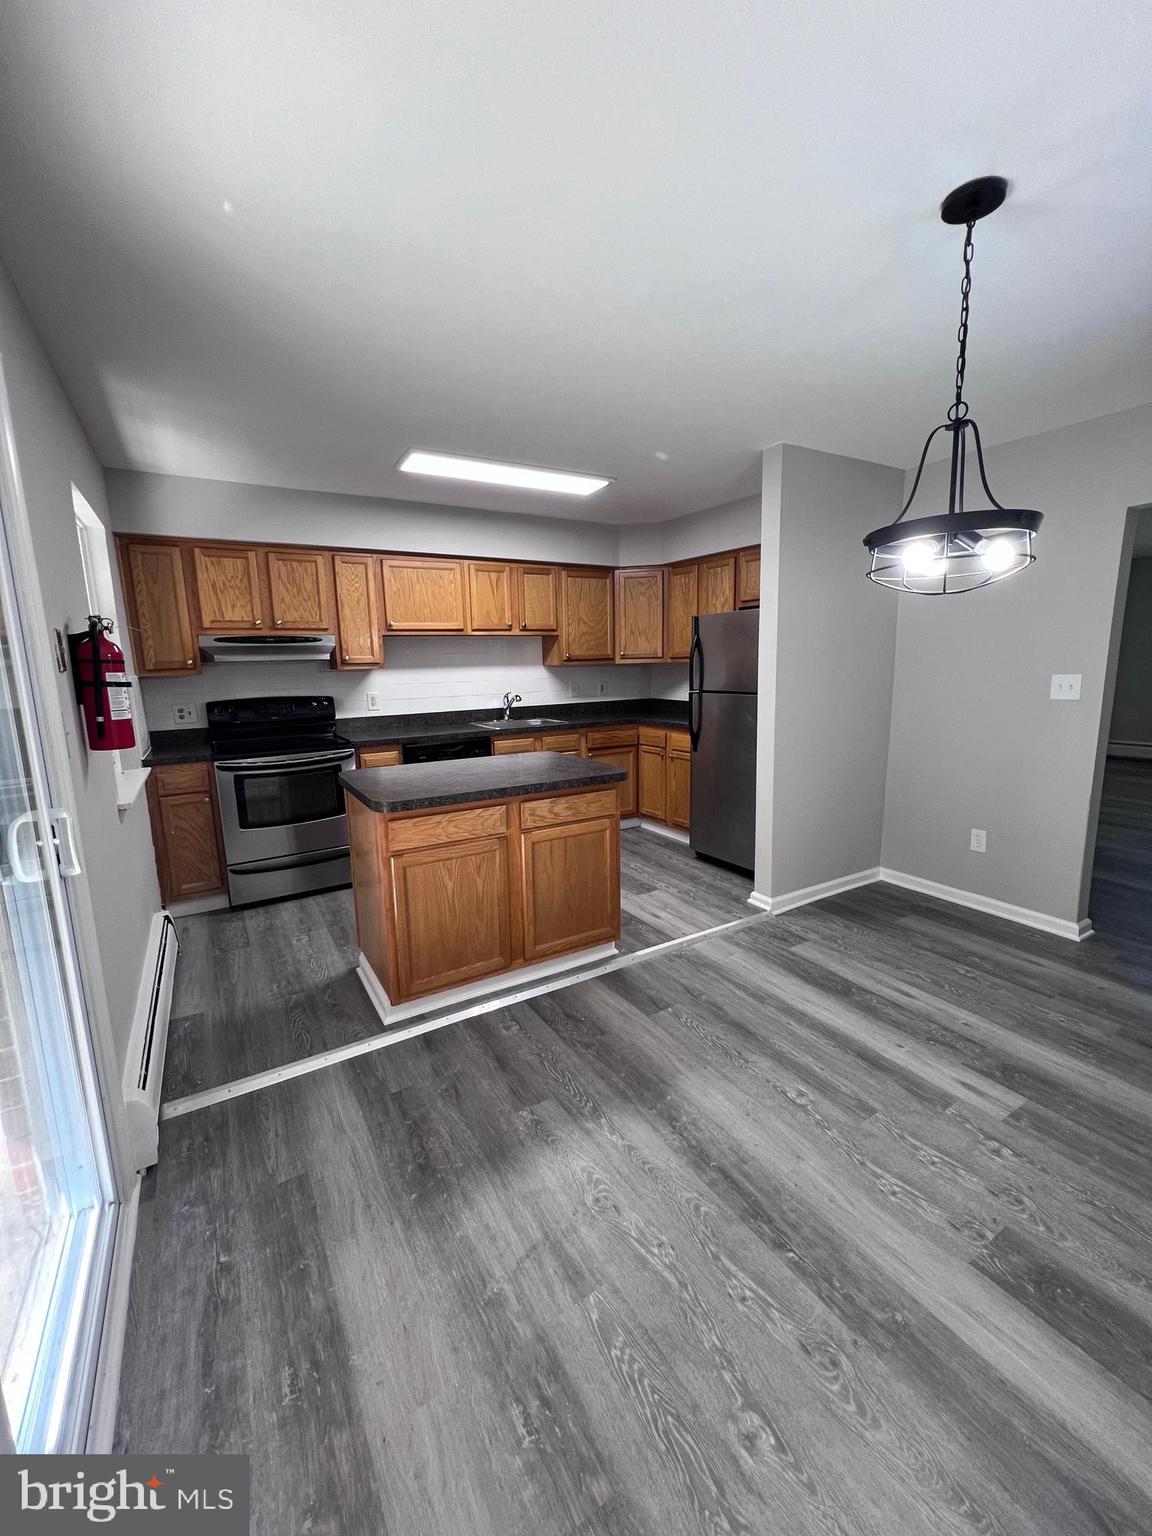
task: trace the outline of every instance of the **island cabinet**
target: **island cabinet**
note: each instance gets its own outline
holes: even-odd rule
[[[582,764],[560,771],[560,790],[392,814],[376,809],[360,796],[388,775],[412,776],[416,767],[345,775],[361,979],[385,1021],[427,1010],[423,1000],[435,997],[437,1007],[462,989],[489,990],[477,984],[507,972],[561,969],[561,958],[615,944],[620,932],[619,816],[613,779]],[[488,759],[479,771],[491,779],[500,766]],[[531,783],[533,771],[520,771]]]

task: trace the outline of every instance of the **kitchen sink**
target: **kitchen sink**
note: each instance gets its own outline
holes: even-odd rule
[[[544,717],[483,720],[475,723],[478,727],[489,730],[518,732],[531,731],[554,727],[563,728],[566,722],[560,719]]]

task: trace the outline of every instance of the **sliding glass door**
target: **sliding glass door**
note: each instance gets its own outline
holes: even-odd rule
[[[79,872],[67,814],[53,805],[46,767],[41,709],[59,708],[54,697],[41,705],[34,696],[26,629],[14,577],[13,536],[19,485],[11,458],[11,436],[5,433],[0,490],[0,1387],[9,1438],[24,1452],[83,1448],[115,1223],[114,1190],[64,881]],[[0,375],[0,415],[8,420]]]

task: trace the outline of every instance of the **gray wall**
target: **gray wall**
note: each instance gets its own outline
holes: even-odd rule
[[[71,487],[74,482],[98,516],[108,523],[102,470],[41,348],[8,274],[0,265],[0,349],[13,410],[16,445],[27,502],[38,573],[48,625],[66,632],[83,627],[88,608],[76,532]],[[116,1059],[121,1062],[133,1013],[151,918],[160,905],[147,809],[143,796],[120,818],[112,765],[107,755],[87,752],[69,676],[58,676],[54,702],[66,736],[86,878],[72,886],[74,899],[92,901]]]
[[[1109,739],[1117,745],[1132,744],[1152,749],[1152,555],[1133,559],[1127,592]]]
[[[761,496],[750,496],[668,521],[624,526],[619,529],[619,562],[625,566],[670,562],[756,543],[760,540]]]
[[[1110,717],[1110,660],[1119,576],[1129,534],[1127,510],[1152,497],[1152,407],[1143,407],[992,448],[986,455],[990,484],[1004,505],[1037,507],[1046,515],[1037,543],[1037,564],[1017,577],[969,596],[942,601],[900,598],[883,854],[886,867],[1070,921],[1085,915],[1087,887],[1086,849],[1096,814],[1101,723]],[[1082,672],[1083,696],[1077,704],[1049,701],[1050,673]],[[936,462],[926,473],[918,505],[931,510],[946,487],[946,464]],[[989,849],[982,855],[968,852],[971,827],[986,829]]]
[[[761,676],[756,890],[773,898],[880,865],[896,627],[896,597],[865,581],[867,562],[861,539],[870,529],[891,520],[899,510],[903,473],[900,469],[783,444],[765,452],[762,509]]]

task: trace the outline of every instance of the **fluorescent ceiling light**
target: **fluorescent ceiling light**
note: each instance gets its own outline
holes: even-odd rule
[[[404,472],[528,489],[582,496],[593,494],[611,483],[609,478],[541,468],[461,457],[411,449],[400,462],[398,468]]]

